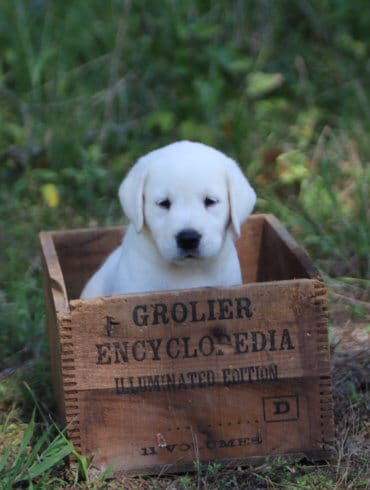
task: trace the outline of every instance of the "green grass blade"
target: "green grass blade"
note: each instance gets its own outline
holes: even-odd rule
[[[37,477],[48,470],[55,466],[59,463],[67,456],[73,451],[73,444],[66,439],[58,435],[47,449],[40,455],[39,460],[34,463],[29,469],[29,474],[32,479]]]
[[[8,447],[5,451],[1,457],[0,462],[0,476],[1,478],[1,473],[4,469],[7,463],[9,456],[11,452],[11,446],[8,446]]]
[[[35,426],[35,411],[33,411],[31,419],[24,434],[20,445],[18,451],[17,455],[13,464],[14,469],[19,467],[19,472],[23,465],[22,459],[26,457],[26,449],[28,445],[29,445],[34,434]]]
[[[36,458],[40,450],[49,439],[50,433],[50,428],[48,428],[42,435],[42,436],[37,439],[33,446],[26,463],[26,467],[29,467]]]

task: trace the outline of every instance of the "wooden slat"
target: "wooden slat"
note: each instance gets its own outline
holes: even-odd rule
[[[41,232],[39,236],[44,264],[43,268],[46,274],[46,278],[49,288],[52,293],[53,300],[56,313],[61,316],[70,313],[64,275],[55,246],[53,235],[49,232]]]
[[[244,283],[257,282],[258,268],[260,257],[262,234],[264,225],[265,215],[252,215],[243,225],[241,229],[241,238],[236,242],[236,246],[238,253]]]
[[[140,395],[127,395],[123,401],[110,390],[94,391],[84,391],[81,395],[81,415],[86,422],[81,425],[82,450],[91,449],[95,456],[92,464],[101,471],[114,461],[114,473],[145,473],[174,472],[188,468],[195,462],[220,461],[231,464],[245,464],[253,458],[295,453],[321,459],[328,456],[328,451],[324,452],[320,424],[314,422],[319,399],[315,379],[311,378],[307,384],[298,379],[275,383],[253,384],[231,387],[227,390],[216,387],[200,390],[191,390],[173,393],[144,393]]]
[[[303,247],[298,244],[277,218],[272,215],[264,215],[264,225],[262,234],[261,249],[259,259],[258,274],[257,281],[282,280],[286,280],[302,278],[308,278],[322,280],[319,272],[310,259]]]
[[[84,229],[59,232],[52,232],[52,236],[58,256],[63,272],[66,283],[67,295],[69,299],[75,299],[79,297],[82,290],[87,281],[100,266],[105,259],[121,242],[124,231],[124,227],[113,227],[102,229]]]
[[[54,392],[56,399],[59,414],[64,423],[66,420],[65,405],[65,401],[63,389],[63,380],[61,356],[60,321],[62,317],[69,314],[70,312],[63,274],[60,266],[51,233],[43,232],[40,235],[40,239],[42,258],[43,280],[45,296],[46,324],[49,348],[50,362]]]
[[[146,379],[147,375],[159,376],[155,383],[164,384],[168,381],[160,376],[170,373],[213,370],[215,374],[214,383],[223,383],[223,370],[231,366],[226,378],[231,379],[235,370],[242,370],[247,380],[250,375],[255,382],[276,366],[278,379],[327,374],[318,368],[317,332],[312,327],[317,321],[318,312],[311,300],[315,293],[313,280],[297,280],[292,283],[287,281],[222,288],[199,289],[148,294],[118,296],[86,301],[73,301],[71,339],[74,346],[75,368],[78,373],[77,386],[79,390],[88,390],[98,386],[102,389],[113,388],[121,372],[127,373],[122,378],[127,385],[129,376]],[[189,384],[189,377],[184,383]]]

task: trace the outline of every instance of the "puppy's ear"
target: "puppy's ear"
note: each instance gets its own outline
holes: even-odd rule
[[[124,212],[129,219],[133,224],[137,232],[140,232],[144,224],[144,188],[147,172],[147,166],[144,159],[139,159],[137,162],[128,173],[122,182],[119,189],[119,198]]]
[[[249,182],[240,169],[236,162],[228,158],[227,171],[228,188],[230,208],[231,222],[234,233],[237,238],[240,236],[240,227],[241,225],[251,213],[256,203],[256,194]]]

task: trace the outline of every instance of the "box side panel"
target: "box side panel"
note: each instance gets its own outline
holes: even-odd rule
[[[53,388],[59,414],[64,424],[66,420],[63,389],[61,363],[61,356],[59,332],[58,320],[56,315],[47,274],[43,272],[44,293],[45,301],[46,323],[49,351],[49,359],[52,377]]]
[[[323,455],[332,438],[332,414],[326,324],[325,288],[319,281],[303,280],[263,284],[252,284],[231,288],[195,290],[115,297],[73,302],[72,320],[68,342],[73,348],[73,387],[77,392],[75,412],[69,417],[77,419],[82,453],[94,455],[94,464],[101,469],[113,462],[118,471],[149,472],[161,465],[179,465],[192,462],[198,455],[201,460],[219,460],[300,452]]]
[[[288,280],[302,278],[321,279],[320,274],[310,259],[306,252],[293,238],[276,218],[271,215],[265,215],[265,220],[262,234],[261,249],[258,266],[257,280],[261,282],[266,281],[271,281]]]
[[[238,253],[241,269],[242,271],[243,283],[256,282],[258,274],[258,268],[262,234],[264,223],[264,215],[251,215],[248,219],[242,226],[240,239],[236,241],[236,246]]]
[[[327,289],[322,281],[314,281],[315,294],[314,297],[314,305],[316,312],[317,348],[319,362],[321,373],[319,381],[320,397],[320,419],[322,439],[333,446],[335,440],[334,413],[331,378],[330,365],[330,350],[328,336],[328,319],[327,296]],[[324,373],[329,370],[329,374]]]
[[[43,232],[40,237],[46,312],[46,322],[48,338],[50,361],[53,384],[59,414],[63,422],[67,425],[68,435],[78,451],[80,447],[78,405],[78,394],[76,389],[73,344],[71,337],[71,319],[68,300],[63,275],[55,248],[53,237],[53,233]]]
[[[65,232],[54,232],[53,237],[67,289],[68,299],[74,299],[79,298],[81,292],[87,281],[98,268],[106,258],[121,242],[124,230],[123,226],[122,227],[107,228],[78,230],[73,230]]]
[[[79,394],[77,389],[74,345],[72,333],[72,319],[66,316],[60,323],[61,355],[61,366],[65,414],[68,438],[72,441],[76,450],[81,452],[81,443],[80,426],[81,420],[80,411]],[[77,323],[76,328],[80,327]]]
[[[70,313],[69,305],[64,277],[56,250],[53,238],[53,232],[41,232],[39,235],[43,265],[43,269],[47,283],[47,286],[51,293],[56,315],[59,317]]]
[[[46,318],[46,326],[48,338],[49,352],[53,386],[59,414],[64,423],[66,419],[64,392],[63,387],[62,364],[60,329],[60,324],[61,320],[64,316],[68,316],[69,309],[65,291],[64,280],[59,265],[58,260],[50,233],[42,232],[40,236],[42,263]]]

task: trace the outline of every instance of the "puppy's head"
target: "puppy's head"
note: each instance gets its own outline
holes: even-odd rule
[[[219,151],[200,143],[180,141],[154,151],[139,159],[120,186],[119,195],[123,210],[135,227],[137,232],[141,232],[144,226],[148,228],[161,255],[166,261],[184,263],[189,259],[209,259],[215,257],[221,250],[227,229],[231,226],[236,237],[240,236],[240,226],[252,211],[257,197],[254,191],[236,163]]]

